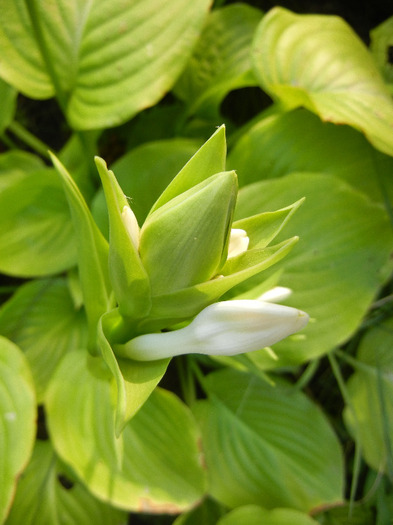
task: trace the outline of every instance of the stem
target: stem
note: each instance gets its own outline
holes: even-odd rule
[[[12,133],[25,144],[38,154],[46,159],[50,159],[48,152],[49,147],[20,124],[18,122],[14,121],[9,125],[8,130]]]
[[[192,369],[191,356],[179,356],[175,361],[177,366],[179,378],[181,389],[185,403],[189,406],[192,406],[196,399],[196,393],[194,377]]]
[[[316,360],[311,361],[306,368],[298,380],[295,385],[295,388],[300,391],[310,382],[318,368],[319,364],[319,359],[314,359]]]
[[[355,496],[359,480],[361,459],[361,448],[359,436],[360,436],[359,427],[357,416],[344,381],[340,368],[332,351],[327,355],[334,375],[338,384],[343,399],[351,413],[352,413],[355,427],[355,436],[354,440],[355,444],[354,463],[352,481],[350,491],[349,507],[350,515],[352,514],[353,506],[355,500]]]

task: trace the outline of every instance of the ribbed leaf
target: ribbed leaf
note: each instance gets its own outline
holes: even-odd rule
[[[391,268],[390,255],[393,245],[391,226],[386,213],[380,206],[372,203],[363,195],[332,176],[308,173],[288,175],[279,179],[264,181],[240,189],[237,208],[238,217],[245,217],[258,211],[278,208],[301,197],[307,197],[302,206],[292,218],[285,229],[285,236],[296,233],[300,239],[298,246],[287,256],[280,267],[282,271],[279,284],[293,290],[293,294],[284,303],[307,312],[312,320],[298,337],[294,336],[276,344],[274,349],[280,360],[272,360],[265,354],[266,366],[280,366],[302,362],[325,353],[349,338],[358,327],[375,295],[388,276]],[[261,279],[255,279],[247,285],[256,286],[256,295]],[[271,271],[267,271],[261,278],[271,277]],[[279,234],[277,241],[284,235]]]
[[[197,113],[206,117],[218,118],[220,104],[224,98],[231,90],[256,84],[256,80],[251,67],[250,58],[251,42],[257,26],[262,16],[262,12],[245,4],[240,3],[215,10],[210,14],[187,66],[176,85],[174,90],[177,96],[186,102],[188,114]]]
[[[30,169],[22,174],[17,165],[9,170],[5,169],[1,176],[0,185],[1,189],[0,196],[0,271],[11,275],[25,277],[42,276],[60,272],[73,266],[76,261],[76,250],[68,206],[59,180],[54,170],[50,169],[42,169],[36,172]],[[31,157],[32,165],[38,163]],[[8,157],[8,165],[13,157]]]
[[[68,352],[77,348],[85,348],[87,341],[87,325],[84,311],[74,306],[66,280],[61,278],[52,280],[48,279],[30,282],[20,287],[16,293],[0,310],[0,332],[18,345],[23,350],[30,365],[36,387],[38,402],[42,401],[45,390],[52,375],[61,358]]]
[[[254,525],[316,525],[319,523],[307,515],[298,511],[290,509],[276,509],[269,511],[255,505],[248,505],[234,510],[229,513],[218,521],[216,525],[237,525],[241,524]]]
[[[32,379],[27,362],[20,349],[14,344],[0,336],[0,426],[1,430],[0,437],[0,523],[2,523],[8,512],[12,501],[17,481],[28,461],[32,452],[36,430],[36,417],[35,396]]]
[[[209,493],[220,502],[232,508],[250,504],[262,505],[268,509],[279,507],[288,507],[307,512],[318,505],[342,501],[343,477],[343,464],[339,442],[321,411],[300,392],[285,384],[270,385],[253,375],[227,369],[209,375],[204,383],[209,400],[197,402],[195,413],[202,429],[202,440],[209,480]]]
[[[368,464],[375,470],[388,472],[390,476],[393,472],[393,356],[392,352],[393,332],[393,321],[390,319],[384,323],[369,330],[361,342],[358,352],[357,358],[359,362],[358,368],[348,381],[348,388],[351,405],[345,409],[344,417],[348,427],[354,437],[359,439],[363,455]]]
[[[273,97],[281,101],[287,109],[303,106],[319,115],[322,120],[343,124],[348,124],[362,131],[376,148],[393,156],[393,103],[389,92],[368,50],[354,32],[341,18],[323,15],[296,15],[285,9],[276,6],[263,19],[255,36],[253,52],[254,69],[262,87]]]
[[[321,121],[317,116],[303,109],[298,109],[266,118],[256,124],[242,136],[228,155],[228,166],[238,172],[239,186],[244,186],[263,179],[274,178],[294,172],[306,171],[330,174],[341,178],[376,201],[382,201],[381,180],[389,195],[393,200],[393,180],[390,175],[393,171],[393,158],[376,151],[361,133],[350,127]]]
[[[69,473],[69,469],[59,461],[51,446],[49,441],[37,441],[31,461],[24,472],[18,487],[10,514],[5,525],[37,525],[37,523],[48,524],[66,524],[91,525],[94,521],[95,525],[120,525],[126,523],[126,514],[101,502],[88,492],[84,485]]]
[[[184,66],[198,35],[211,2],[207,0],[192,2],[185,0],[150,0],[129,2],[97,0],[87,2],[79,0],[50,0],[46,2],[17,0],[10,2],[2,0],[0,4],[2,15],[0,26],[0,45],[2,49],[2,58],[0,72],[4,79],[31,98],[47,98],[56,94],[73,128],[84,129],[107,127],[122,123],[139,111],[154,104],[169,90]]]
[[[204,473],[199,461],[199,452],[197,446],[198,433],[194,420],[186,407],[171,393],[156,389],[140,410],[126,426],[119,438],[115,439],[113,396],[113,378],[101,358],[94,358],[81,350],[67,355],[60,365],[50,385],[46,399],[49,431],[57,453],[70,466],[97,497],[128,510],[153,513],[180,512],[195,504],[204,494]]]

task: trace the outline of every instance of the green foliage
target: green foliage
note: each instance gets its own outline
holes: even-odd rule
[[[245,2],[226,5],[226,1],[150,0],[141,1],[0,0],[0,524],[72,524],[171,523],[175,525],[286,524],[382,525],[393,520],[392,289],[393,195],[392,17],[370,32],[370,50],[340,16],[297,14],[278,6],[265,13]],[[57,106],[46,137],[34,112]],[[263,293],[285,292],[277,306]]]

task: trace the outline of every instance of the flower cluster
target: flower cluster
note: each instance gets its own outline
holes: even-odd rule
[[[292,238],[271,247],[270,243],[299,203],[275,212],[263,213],[237,221],[233,221],[238,189],[236,172],[225,171],[222,162],[211,160],[212,153],[225,147],[225,132],[222,126],[185,166],[161,195],[140,227],[134,214],[114,175],[98,157],[96,163],[103,184],[109,215],[110,231],[109,254],[109,274],[123,327],[122,338],[112,336],[114,349],[118,356],[144,361],[155,360],[185,353],[196,353],[216,355],[230,355],[262,349],[299,330],[307,324],[308,315],[294,308],[272,304],[264,300],[218,300],[229,290],[273,264],[285,256],[298,239]]]

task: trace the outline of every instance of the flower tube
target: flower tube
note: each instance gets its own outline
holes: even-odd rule
[[[137,337],[123,345],[119,345],[114,349],[119,357],[127,357],[135,360],[149,361],[171,357],[178,355],[194,353],[200,354],[228,356],[259,350],[271,345],[304,328],[309,318],[306,313],[294,308],[256,300],[235,300],[215,303],[202,310],[189,325],[184,328],[171,332],[146,334]]]

